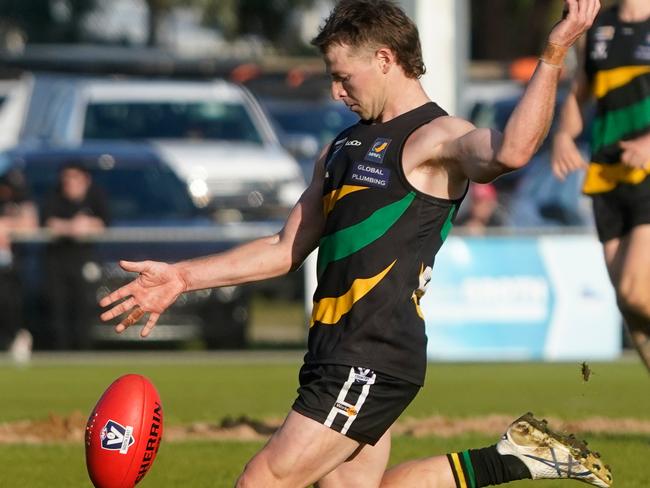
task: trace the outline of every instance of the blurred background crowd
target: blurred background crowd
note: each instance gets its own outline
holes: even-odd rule
[[[357,120],[355,115],[329,98],[329,81],[316,51],[308,44],[334,3],[330,0],[0,0],[0,348],[10,348],[18,357],[33,346],[40,349],[87,349],[116,338],[109,327],[98,324],[97,299],[127,279],[117,264],[118,258],[177,260],[227,248],[235,243],[276,230],[311,176],[313,161],[324,144]],[[562,0],[467,0],[467,54],[457,113],[479,126],[503,129],[531,73],[550,26],[561,15]],[[590,206],[580,192],[581,174],[574,174],[561,183],[553,179],[546,144],[525,169],[488,185],[473,185],[459,215],[456,232],[473,236],[527,232],[591,232]],[[281,298],[300,304],[308,295],[301,275],[262,286],[200,291],[184,296],[161,321],[155,334],[158,341],[184,342],[198,340],[201,347],[244,347],[250,343],[251,297]],[[557,98],[560,104],[567,88],[564,84]],[[565,69],[567,80],[573,66],[570,61]],[[430,74],[446,67],[428,66]],[[586,135],[580,144],[587,151]]]

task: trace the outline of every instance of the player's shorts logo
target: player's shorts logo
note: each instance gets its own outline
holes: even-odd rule
[[[382,163],[388,147],[391,143],[391,139],[381,138],[377,138],[366,155],[364,159],[369,162]]]
[[[375,377],[375,372],[367,368],[357,367],[356,366],[354,376],[354,382],[358,384],[367,384],[374,381]]]
[[[132,434],[133,430],[133,426],[123,426],[119,423],[109,419],[100,432],[101,448],[108,450],[118,451],[122,454],[126,454],[130,446],[134,444],[135,440]]]

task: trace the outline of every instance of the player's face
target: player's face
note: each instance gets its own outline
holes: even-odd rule
[[[332,45],[325,54],[325,62],[331,77],[331,93],[333,99],[342,101],[351,110],[356,113],[364,120],[372,120],[377,118],[381,112],[383,105],[383,89],[385,80],[379,67],[373,52],[368,49],[361,48],[355,49],[345,45]]]

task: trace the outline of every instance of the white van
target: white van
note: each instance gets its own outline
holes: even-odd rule
[[[284,218],[305,188],[305,182],[297,162],[280,144],[268,120],[253,97],[242,87],[223,80],[205,81],[117,78],[82,78],[51,75],[35,77],[32,81],[32,94],[21,135],[21,143],[43,142],[56,145],[73,146],[89,141],[116,140],[151,145],[187,183],[196,204],[211,209],[219,222]]]

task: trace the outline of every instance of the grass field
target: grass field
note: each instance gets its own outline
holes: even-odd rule
[[[224,417],[245,415],[258,420],[280,418],[285,414],[294,399],[299,355],[289,353],[285,356],[183,354],[114,356],[110,355],[36,359],[30,367],[21,369],[0,363],[0,424],[25,419],[40,420],[51,414],[67,415],[76,410],[87,415],[106,386],[117,377],[130,371],[149,376],[159,389],[164,405],[166,426],[183,425],[198,421],[219,423]],[[583,382],[578,364],[430,364],[426,387],[405,413],[403,418],[424,418],[436,415],[457,418],[502,414],[515,417],[529,410],[539,415],[568,420],[577,420],[599,416],[611,419],[634,419],[647,425],[650,420],[650,377],[635,359],[622,362],[592,364],[593,375],[588,383]],[[230,487],[247,459],[262,445],[263,441],[164,441],[156,463],[139,487]],[[85,471],[83,443],[50,443],[35,445],[0,443],[0,487],[90,487]],[[600,451],[604,460],[612,465],[616,488],[647,488],[650,484],[650,435],[629,430],[625,432],[584,433],[593,448]],[[495,443],[495,435],[469,433],[450,438],[401,436],[395,438],[391,464],[408,459]],[[573,486],[576,482],[534,482],[540,488]],[[523,488],[531,481],[512,484]]]

